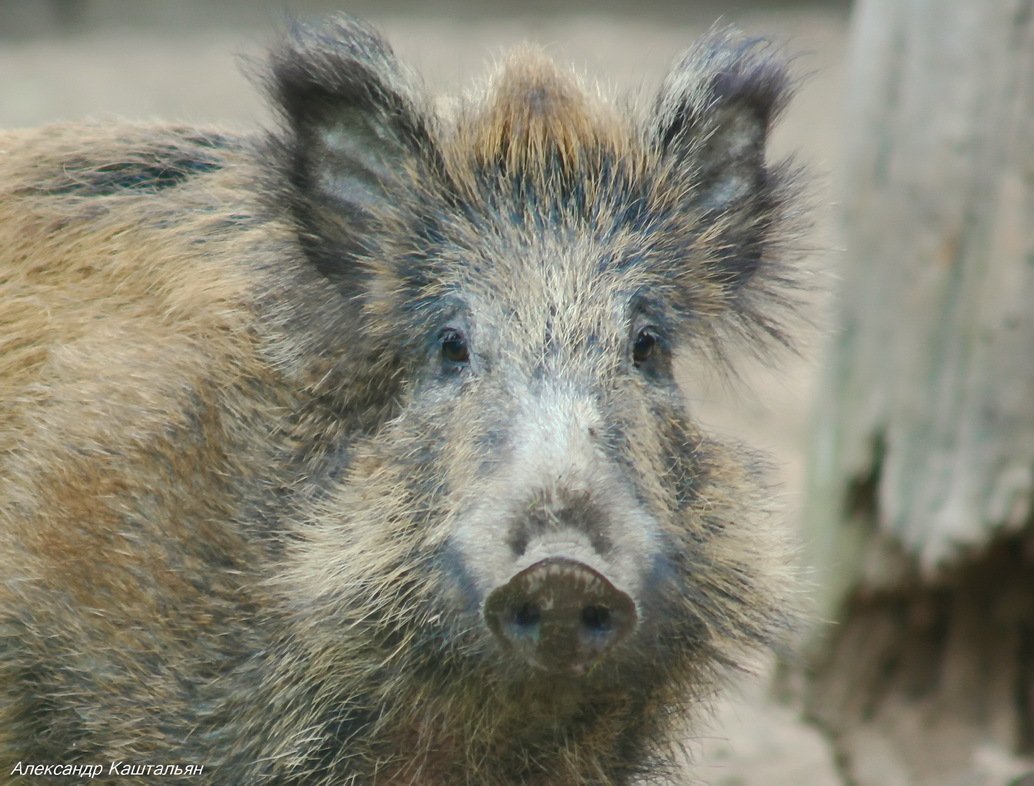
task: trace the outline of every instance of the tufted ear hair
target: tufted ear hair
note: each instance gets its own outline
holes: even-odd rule
[[[782,169],[766,165],[765,147],[772,124],[789,99],[791,82],[784,64],[773,56],[770,46],[761,40],[740,38],[726,31],[713,32],[681,57],[664,80],[652,114],[650,136],[685,193],[685,208],[714,229],[712,248],[723,249],[712,277],[723,284],[729,299],[753,278],[764,263],[766,246],[777,228],[784,204],[789,175]]]
[[[424,111],[412,80],[399,64],[390,47],[372,28],[350,17],[339,17],[317,28],[295,27],[290,38],[273,53],[270,90],[285,119],[286,135],[281,141],[295,210],[317,268],[332,277],[339,274],[343,252],[361,250],[369,234],[404,215],[403,208],[414,196],[414,189],[436,165],[437,155],[431,132],[432,115]]]

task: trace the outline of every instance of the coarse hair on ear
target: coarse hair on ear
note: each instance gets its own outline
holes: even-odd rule
[[[283,116],[285,131],[280,143],[296,213],[316,265],[325,274],[334,278],[343,259],[364,246],[364,236],[392,227],[405,216],[420,186],[439,165],[433,129],[434,121],[414,78],[403,68],[384,39],[371,27],[349,16],[338,16],[315,29],[296,24],[287,39],[272,53],[269,89]]]
[[[743,37],[730,30],[714,30],[678,59],[663,82],[646,127],[647,141],[657,149],[669,176],[677,185],[685,209],[706,232],[707,240],[696,245],[708,252],[686,270],[686,285],[698,292],[702,287],[711,291],[710,312],[732,318],[734,324],[752,334],[760,332],[786,342],[773,306],[794,287],[780,258],[785,241],[795,230],[798,168],[790,161],[772,165],[766,160],[766,147],[773,124],[790,99],[792,83],[786,64],[774,47],[762,39]]]

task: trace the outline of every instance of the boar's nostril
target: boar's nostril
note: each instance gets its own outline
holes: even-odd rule
[[[530,629],[534,628],[539,624],[541,617],[541,612],[537,605],[530,603],[525,603],[515,610],[513,621],[519,628]]]
[[[519,603],[519,599],[515,599],[515,603],[503,609],[499,621],[499,635],[513,642],[528,642],[533,645],[539,639],[541,616],[541,609],[534,602]]]
[[[586,607],[582,610],[581,617],[582,625],[588,630],[600,634],[606,634],[612,630],[610,609],[604,606],[595,605]]]
[[[488,596],[484,612],[489,627],[502,643],[515,651],[533,666],[549,672],[582,674],[587,671],[636,626],[635,602],[600,573],[582,563],[564,558],[550,558],[536,563],[518,573]]]

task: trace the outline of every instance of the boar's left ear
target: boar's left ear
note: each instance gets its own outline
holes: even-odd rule
[[[711,33],[679,60],[663,83],[650,121],[652,142],[658,148],[685,199],[684,210],[709,238],[701,244],[712,256],[706,270],[695,270],[722,291],[725,302],[736,299],[739,290],[753,279],[763,265],[767,245],[777,236],[788,197],[789,176],[783,169],[766,166],[765,149],[771,124],[790,98],[790,81],[787,71],[765,42],[720,31]]]
[[[292,193],[288,200],[294,204],[308,248],[320,270],[333,278],[341,275],[350,253],[361,250],[375,232],[404,214],[404,206],[435,165],[436,149],[431,136],[431,115],[423,111],[409,75],[403,70],[387,43],[372,29],[357,20],[341,16],[318,28],[296,27],[288,41],[273,53],[270,89],[286,120],[286,138],[280,141]]]

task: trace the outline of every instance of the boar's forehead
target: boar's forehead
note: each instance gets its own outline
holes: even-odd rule
[[[669,255],[657,241],[668,234],[674,195],[638,126],[609,105],[590,99],[569,74],[557,70],[549,61],[525,52],[511,62],[481,101],[460,112],[443,143],[444,166],[459,198],[450,208],[440,260],[444,277],[455,291],[502,334],[531,343],[561,339],[577,343],[618,337],[629,317],[629,306],[639,294],[657,287],[657,255]],[[686,216],[681,216],[679,232],[686,230]]]
[[[608,270],[612,250],[599,245],[591,236],[563,237],[544,233],[539,236],[493,238],[467,253],[480,257],[477,264],[457,264],[455,270],[455,291],[469,312],[475,340],[490,333],[498,340],[540,352],[547,344],[551,349],[591,347],[616,341],[626,332],[630,304],[641,287],[637,287],[637,276],[629,268]]]

